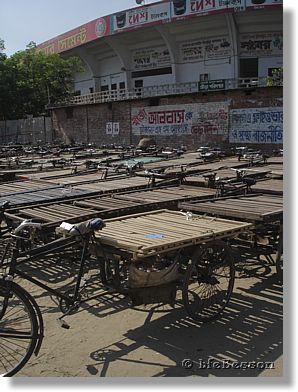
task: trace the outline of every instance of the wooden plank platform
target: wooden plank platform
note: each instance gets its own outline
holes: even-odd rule
[[[0,184],[0,197],[7,195],[13,195],[26,192],[32,192],[47,189],[53,189],[58,188],[58,185],[48,184],[44,182],[34,181],[12,181],[14,182]]]
[[[195,184],[201,186],[207,182],[206,177],[205,179],[204,175],[214,174],[213,173],[219,178],[223,180],[233,180],[237,181],[237,174],[235,170],[231,170],[234,168],[226,168],[224,169],[216,170],[214,171],[212,170],[200,175],[195,175],[187,176],[185,180],[185,184],[189,184],[190,185]],[[259,169],[251,168],[238,168],[238,170],[243,170],[246,176],[248,176],[254,178],[260,178],[264,177],[271,172],[264,167],[263,167]]]
[[[252,190],[253,192],[271,194],[282,195],[283,193],[283,180],[275,179],[267,179],[269,180],[260,181],[256,184],[252,186]]]
[[[122,191],[127,191],[135,189],[145,189],[148,185],[148,179],[133,177],[131,178],[128,177],[123,179],[103,181],[77,186],[68,187],[55,185],[49,182],[26,181],[14,182],[10,184],[4,184],[2,189],[4,194],[0,194],[0,204],[8,200],[13,208],[32,205],[40,203],[59,202],[57,201],[71,200],[77,198],[108,193],[114,193]],[[2,185],[0,184],[0,190]]]
[[[54,184],[61,185],[77,185],[102,181],[102,172],[95,171],[97,172],[76,175],[56,176],[47,177],[47,182]]]
[[[97,216],[103,219],[162,208],[171,206],[177,209],[178,202],[184,200],[194,200],[213,197],[216,191],[212,190],[180,186],[181,187],[172,187],[142,191],[132,192],[125,194],[119,194],[89,198],[85,198],[67,203],[47,203],[40,205],[34,205],[29,208],[28,207],[15,209],[6,214],[9,219],[16,222],[31,218],[35,218],[43,221],[46,226],[51,227],[57,226],[63,221],[74,223],[92,218]]]
[[[54,187],[50,188],[48,187],[45,189],[36,190],[29,192],[31,191],[26,191],[18,193],[5,195],[0,198],[0,204],[9,201],[12,208],[52,202],[70,200],[75,198],[82,197],[89,194],[89,192],[82,190],[78,189],[68,189],[64,187]]]
[[[106,245],[129,252],[132,256],[134,260],[206,242],[219,238],[234,236],[244,230],[248,230],[252,225],[242,222],[210,217],[206,217],[194,216],[192,220],[187,220],[185,215],[181,213],[167,210],[159,210],[154,212],[131,215],[120,218],[110,219],[106,221],[106,226],[103,230],[96,233],[97,240],[102,244]]]
[[[115,202],[115,205],[126,202],[148,204],[152,203],[158,206],[164,203],[178,202],[179,201],[189,199],[207,199],[215,196],[217,190],[206,188],[191,187],[183,185],[179,186],[141,190],[118,194],[113,196],[111,203]],[[108,198],[104,200],[100,197],[75,202],[75,205],[95,208],[96,204],[100,209],[104,201],[104,203],[108,202]]]
[[[269,174],[270,172],[271,177],[278,178],[283,178],[283,164],[265,164],[267,165],[258,166],[254,166],[253,170],[268,170]]]
[[[43,206],[31,208],[25,208],[13,213],[6,213],[7,218],[15,222],[20,222],[26,219],[37,219],[39,220],[48,226],[58,226],[61,222],[66,221],[71,223],[75,223],[93,218],[100,216],[99,215],[98,211],[90,209],[77,207],[70,204],[62,204],[54,204]]]
[[[226,198],[210,200],[203,203],[198,201],[192,202],[185,202],[179,203],[179,207],[185,211],[188,211],[202,214],[205,213],[209,215],[214,215],[220,217],[225,217],[235,219],[240,219],[244,221],[257,222],[268,222],[282,219],[283,211],[283,198],[279,196],[258,195],[256,196],[242,197]]]
[[[129,190],[145,188],[148,186],[148,179],[140,177],[126,177],[126,178],[95,182],[77,185],[79,189],[87,191],[91,193],[110,193]]]

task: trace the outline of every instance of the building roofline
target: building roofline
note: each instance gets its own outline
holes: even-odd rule
[[[236,7],[236,3],[227,6],[221,5],[225,3],[218,0],[214,0],[215,7],[199,10],[199,7],[205,2],[201,1],[197,1],[198,11],[191,12],[190,7],[190,0],[184,0],[185,8],[182,14],[175,14],[173,0],[162,0],[150,4],[134,7],[99,17],[37,45],[38,50],[48,54],[65,52],[101,38],[138,29],[144,27],[144,28],[159,24],[170,23],[181,20],[188,20],[197,17],[223,13],[234,13],[253,10],[260,10],[276,8],[282,8],[282,0],[276,0],[281,2],[276,4],[275,0],[266,0],[270,2],[262,5],[252,5],[252,0],[238,0],[240,7]],[[133,11],[145,9],[138,15],[131,14]],[[122,16],[122,20],[117,20],[118,15]],[[157,13],[153,14],[154,8]]]

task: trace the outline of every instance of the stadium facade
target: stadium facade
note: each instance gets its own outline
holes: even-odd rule
[[[53,102],[49,105],[52,115],[53,141],[58,139],[68,142],[106,144],[135,144],[144,136],[154,137],[158,144],[177,146],[183,144],[193,148],[208,144],[216,145],[229,144],[275,147],[283,143],[283,103],[282,80],[283,54],[283,9],[281,0],[166,0],[148,5],[144,5],[96,19],[39,45],[38,49],[48,53],[59,53],[64,57],[76,55],[82,59],[84,71],[74,76],[74,97],[64,102]]]

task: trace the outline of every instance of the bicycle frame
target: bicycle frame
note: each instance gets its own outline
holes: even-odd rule
[[[92,236],[89,234],[82,238],[83,242],[83,247],[80,260],[79,270],[76,281],[74,292],[72,296],[63,294],[57,290],[50,287],[17,268],[23,264],[24,264],[39,258],[48,254],[52,254],[74,245],[78,243],[77,238],[72,238],[74,237],[60,239],[25,252],[19,252],[16,246],[13,250],[13,254],[9,265],[8,274],[9,279],[13,279],[15,275],[19,276],[44,289],[54,295],[71,303],[75,303],[77,301],[85,265],[88,248]]]

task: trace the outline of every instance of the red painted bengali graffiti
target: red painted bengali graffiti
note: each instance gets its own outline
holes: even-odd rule
[[[74,48],[110,34],[110,24],[109,15],[92,21],[68,32],[57,37],[51,40],[45,42],[37,46],[38,50],[42,51],[46,54],[60,53]]]

